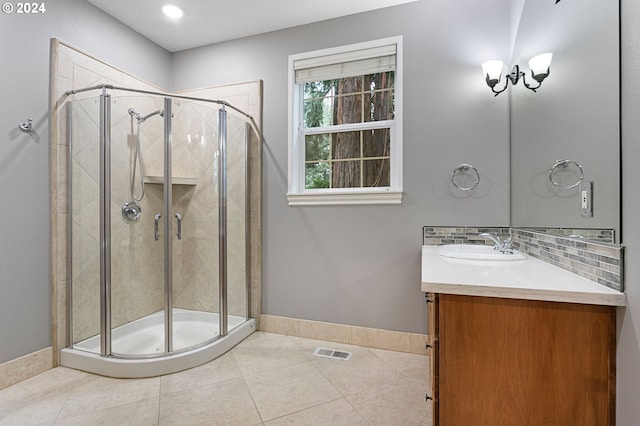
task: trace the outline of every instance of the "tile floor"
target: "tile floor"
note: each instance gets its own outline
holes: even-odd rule
[[[144,379],[113,379],[61,367],[56,368],[0,391],[0,425],[195,425],[350,425],[427,425],[432,415],[424,399],[428,381],[428,358],[424,356],[320,341],[262,332],[256,332],[225,355],[200,367],[166,376]],[[352,352],[352,358],[348,361],[316,357],[312,353],[318,346]]]

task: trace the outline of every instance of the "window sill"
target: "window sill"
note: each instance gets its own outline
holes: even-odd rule
[[[287,193],[288,204],[292,206],[299,205],[354,205],[377,204],[401,204],[403,192],[399,191],[386,191],[382,192],[359,192],[337,193]]]

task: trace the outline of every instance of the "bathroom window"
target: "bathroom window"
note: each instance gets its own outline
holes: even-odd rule
[[[289,120],[289,180],[287,197],[290,205],[337,204],[395,204],[401,202],[402,192],[402,59],[401,36],[364,43],[289,56],[290,105]]]

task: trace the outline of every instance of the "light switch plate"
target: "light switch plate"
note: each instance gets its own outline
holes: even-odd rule
[[[580,185],[580,189],[579,193],[580,195],[580,211],[581,217],[589,218],[593,216],[593,181],[582,181]]]

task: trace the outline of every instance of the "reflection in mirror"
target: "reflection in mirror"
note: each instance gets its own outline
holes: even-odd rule
[[[564,236],[567,229],[569,234],[600,241],[607,235],[619,244],[620,213],[619,18],[619,0],[585,0],[575,1],[513,0],[522,6],[522,12],[513,25],[516,29],[511,64],[525,64],[529,58],[544,52],[553,52],[553,60],[548,77],[541,88],[535,93],[519,85],[510,88],[511,118],[512,227],[523,228],[555,229]]]
[[[582,228],[578,229],[558,228],[539,228],[533,227],[531,228],[519,228],[527,231],[550,234],[562,237],[572,238],[580,240],[588,240],[594,242],[612,244],[616,242],[615,229],[592,229]]]

